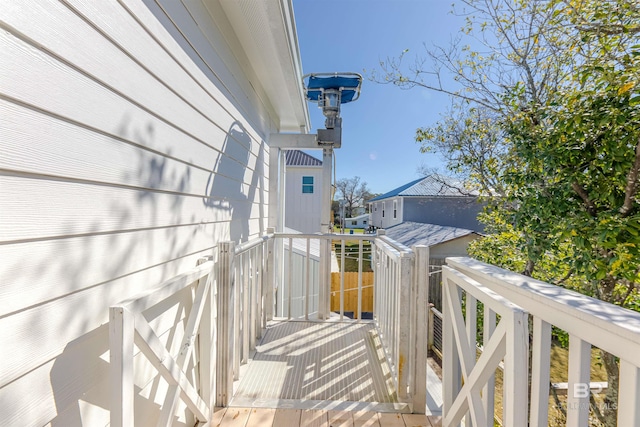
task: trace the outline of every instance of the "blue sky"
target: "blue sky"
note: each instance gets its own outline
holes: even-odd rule
[[[294,10],[304,73],[319,72],[363,72],[378,68],[381,60],[399,56],[405,49],[409,49],[405,59],[411,60],[424,53],[424,44],[447,46],[452,37],[456,36],[463,23],[461,18],[450,14],[451,1],[445,0],[293,0]],[[384,193],[419,177],[417,170],[421,165],[443,169],[443,163],[437,155],[419,153],[419,145],[414,141],[415,130],[419,127],[435,124],[450,104],[448,96],[421,88],[403,90],[393,85],[382,85],[369,81],[365,75],[360,100],[342,106],[343,130],[342,148],[336,150],[337,165],[336,172],[338,179],[360,176],[374,193]],[[324,118],[316,104],[309,103],[313,131],[324,126]],[[322,157],[318,150],[314,155]]]

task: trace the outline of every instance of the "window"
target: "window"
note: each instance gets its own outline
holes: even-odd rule
[[[393,206],[393,217],[394,219],[397,218],[397,203],[398,202],[394,201]]]
[[[302,193],[305,193],[310,194],[314,192],[313,183],[314,185],[314,177],[312,176],[303,176],[302,179]]]
[[[363,220],[363,225],[366,225],[367,224],[367,220]]]
[[[353,221],[352,220],[351,225],[356,226],[357,225],[357,221]]]

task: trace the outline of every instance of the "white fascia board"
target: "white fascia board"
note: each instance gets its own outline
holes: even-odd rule
[[[310,119],[302,81],[302,67],[292,4],[291,0],[219,0],[222,7],[237,36],[258,79],[257,83],[263,88],[279,121],[279,132],[308,132],[310,128]]]
[[[315,149],[322,148],[317,142],[317,134],[270,134],[268,144],[271,147],[276,147],[284,149]]]

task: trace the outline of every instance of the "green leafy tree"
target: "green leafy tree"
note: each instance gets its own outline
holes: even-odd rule
[[[638,191],[640,168],[640,4],[631,0],[552,0],[545,2],[529,0],[463,0],[464,12],[469,14],[464,32],[485,48],[473,50],[456,39],[450,48],[427,49],[426,59],[405,68],[406,54],[381,64],[382,73],[372,78],[406,88],[418,86],[447,93],[457,100],[453,113],[434,126],[417,130],[417,138],[423,149],[444,153],[449,168],[500,194],[500,203],[491,203],[483,218],[492,235],[473,244],[471,251],[484,260],[636,310],[640,307],[640,211]],[[615,356],[602,352],[609,383],[603,412],[594,409],[602,424],[616,426],[618,368]]]

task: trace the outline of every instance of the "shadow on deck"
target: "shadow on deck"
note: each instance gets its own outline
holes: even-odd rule
[[[313,409],[348,411],[409,412],[408,406],[398,401],[389,366],[374,324],[370,322],[313,322],[290,321],[271,323],[257,348],[252,361],[244,367],[240,381],[234,385],[235,393],[229,406],[247,408],[285,408],[306,410]],[[430,393],[427,413],[439,415],[441,406],[441,383],[433,371],[429,371],[429,387],[435,389]]]

